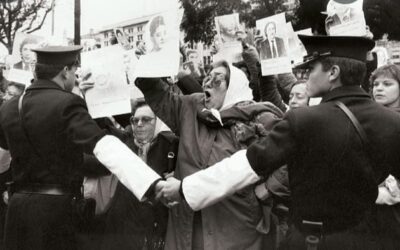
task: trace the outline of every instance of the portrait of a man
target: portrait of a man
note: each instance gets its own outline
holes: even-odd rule
[[[34,65],[36,61],[36,56],[35,52],[32,51],[32,49],[37,47],[39,42],[38,38],[28,36],[24,39],[20,45],[19,50],[21,57],[21,61],[13,65],[13,68],[18,69],[29,71],[32,71]]]
[[[283,57],[287,56],[285,45],[283,38],[276,36],[277,27],[275,22],[271,21],[266,24],[264,28],[265,38],[263,41],[261,41],[259,45],[260,55],[261,60],[268,59]]]

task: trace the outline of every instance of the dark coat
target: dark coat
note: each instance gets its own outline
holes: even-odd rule
[[[0,110],[0,148],[9,149],[12,157],[11,166],[13,182],[24,185],[31,183],[69,185],[76,182],[81,184],[82,176],[78,170],[82,167],[84,159],[84,152],[91,154],[98,140],[102,138],[105,134],[90,117],[84,100],[78,96],[62,89],[54,82],[47,80],[38,80],[26,90],[23,107],[25,126],[33,146],[30,145],[21,127],[18,111],[18,98],[14,98],[3,105]],[[7,220],[5,238],[7,249],[76,249],[75,238],[76,223],[72,209],[70,196],[55,196],[24,194],[15,193],[10,199]]]
[[[204,107],[204,94],[198,93],[187,96],[180,96],[169,93],[167,86],[159,79],[141,78],[136,83],[143,93],[147,102],[158,117],[164,121],[174,132],[180,136],[177,166],[175,172],[175,177],[181,179],[209,166],[231,155],[242,148],[234,133],[233,124],[222,127],[216,122],[216,126],[212,126],[203,111]],[[262,217],[262,208],[257,199],[254,192],[254,186],[249,186],[228,197],[220,202],[195,213],[186,202],[182,202],[176,206],[170,209],[170,214],[166,239],[166,249],[193,249],[196,244],[203,245],[204,249],[262,249],[263,235],[255,230]],[[273,118],[275,113],[267,104],[254,104],[251,109],[234,107],[221,111],[221,118],[224,124],[227,120],[240,118],[241,121],[250,121],[257,114],[264,112],[271,114],[265,117],[263,124],[273,124],[279,120]],[[278,113],[281,112],[275,107]]]
[[[105,221],[104,236],[100,245],[100,249],[107,250],[119,250],[142,249],[146,245],[147,249],[151,250],[156,249],[163,249],[168,217],[168,209],[160,203],[150,204],[146,202],[141,203],[127,188],[120,183],[118,183],[114,196],[109,209],[105,216]],[[173,171],[173,168],[176,162],[176,154],[174,158],[168,158],[169,152],[177,153],[178,143],[178,138],[171,132],[165,131],[160,133],[152,140],[147,156],[147,164],[160,175]],[[125,142],[132,151],[138,153],[138,148],[134,142],[134,138],[130,135]]]
[[[377,226],[380,241],[384,247],[384,249],[400,249],[400,237],[399,239],[400,231],[400,203],[392,205],[376,205],[377,211],[377,218],[378,228]],[[400,108],[392,108],[390,109],[400,114]]]
[[[269,42],[269,40],[265,39],[267,40],[261,41],[259,47],[260,59],[263,60],[268,59],[272,59],[273,57],[271,53],[271,48]],[[287,54],[284,43],[283,39],[278,37],[275,37],[275,41],[276,47],[278,51],[278,56],[274,56],[277,57],[282,57],[287,56]]]
[[[400,178],[400,169],[398,165],[400,158],[398,151],[400,144],[400,117],[395,113],[374,102],[362,89],[357,86],[335,88],[324,96],[320,105],[312,107],[294,110],[287,113],[283,121],[276,125],[267,138],[261,142],[250,146],[247,152],[247,156],[252,167],[258,174],[267,176],[284,163],[289,163],[289,176],[292,202],[291,213],[294,222],[298,227],[302,220],[320,221],[324,222],[324,229],[327,233],[351,228],[360,223],[373,206],[377,197],[378,191],[377,187],[391,172],[395,177]],[[355,115],[365,130],[370,142],[371,150],[375,154],[367,154],[355,129],[346,115],[333,104],[337,100],[343,102]]]

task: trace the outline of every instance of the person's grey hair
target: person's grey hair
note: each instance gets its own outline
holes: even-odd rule
[[[267,27],[271,24],[273,24],[276,31],[276,26],[277,26],[275,21],[270,21],[268,22],[267,22],[264,28],[264,33],[266,33],[266,31]]]

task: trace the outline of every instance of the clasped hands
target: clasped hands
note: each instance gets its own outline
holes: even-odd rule
[[[178,204],[183,198],[181,195],[180,191],[181,185],[181,181],[169,175],[170,176],[166,176],[166,180],[162,180],[157,183],[155,187],[155,196],[156,200],[160,201],[166,206],[170,208]]]

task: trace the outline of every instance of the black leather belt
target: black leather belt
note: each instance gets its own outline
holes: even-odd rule
[[[13,193],[32,194],[54,195],[56,196],[75,195],[79,193],[77,191],[70,187],[54,184],[31,184],[15,185],[15,183],[12,187]]]

